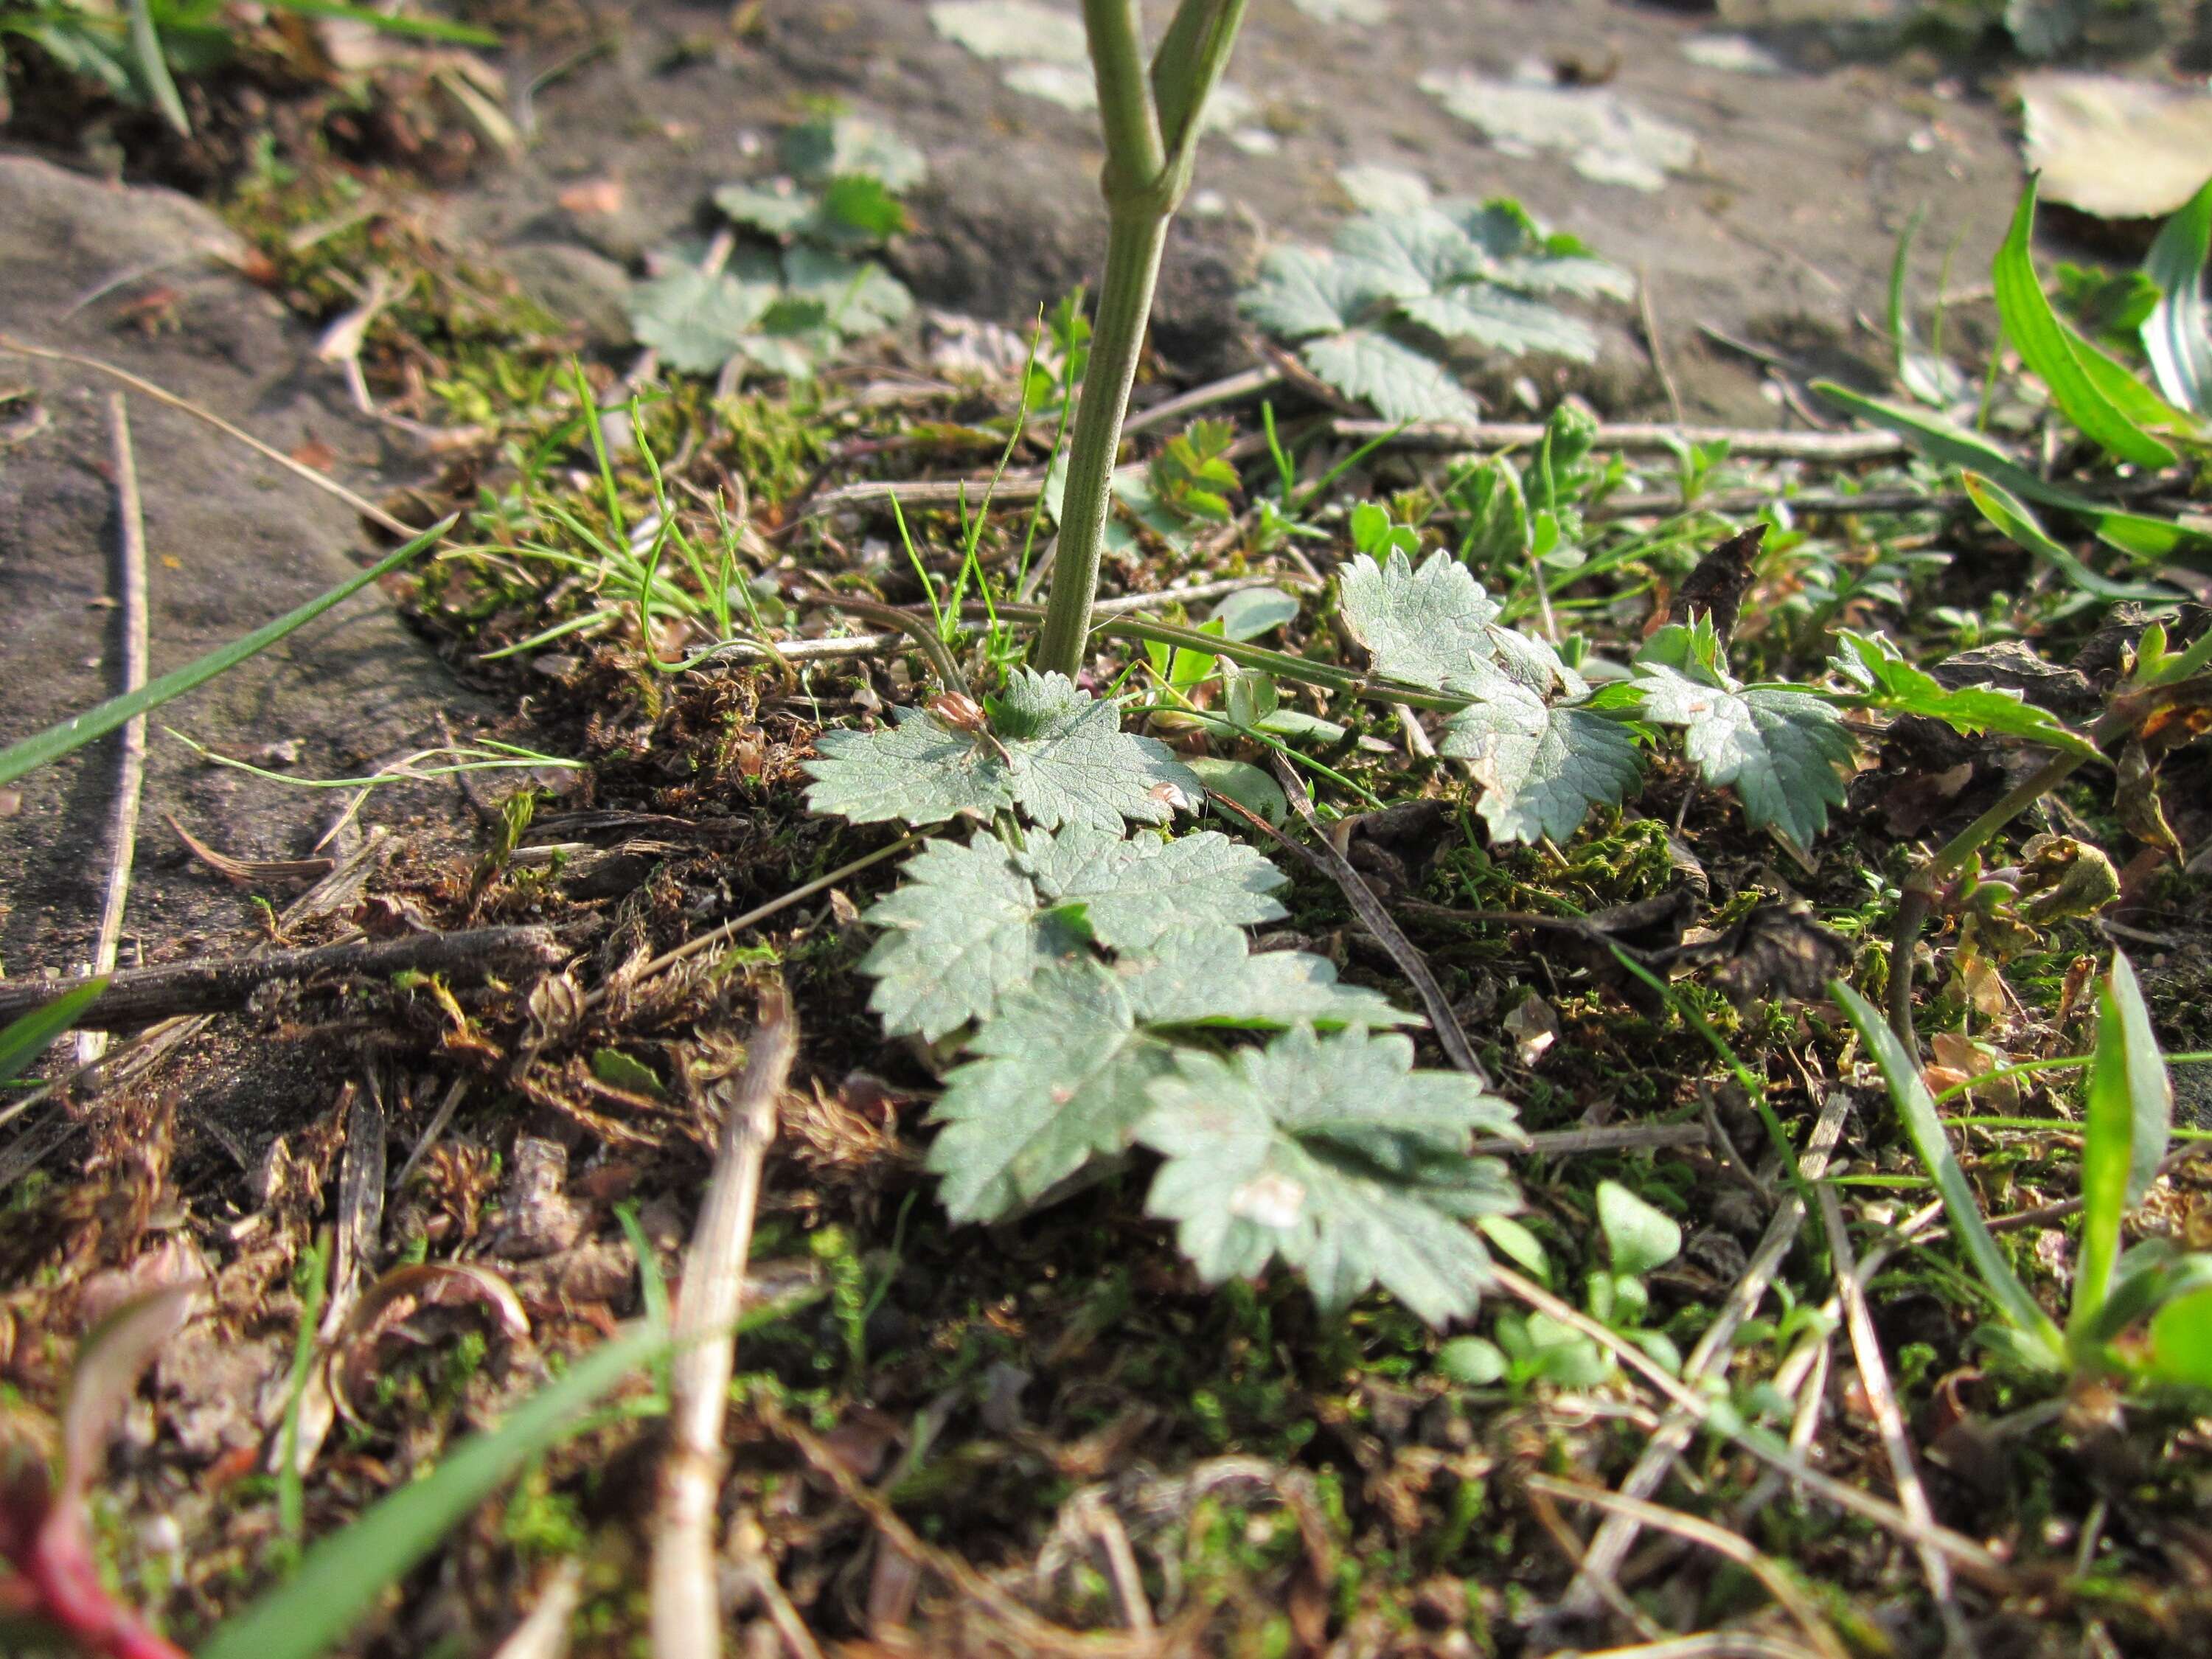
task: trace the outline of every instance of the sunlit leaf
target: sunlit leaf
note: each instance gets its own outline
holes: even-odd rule
[[[1272,1258],[1303,1270],[1317,1303],[1333,1311],[1377,1283],[1434,1325],[1471,1312],[1490,1273],[1488,1253],[1468,1219],[1518,1208],[1518,1197],[1501,1164],[1465,1155],[1472,1133],[1515,1133],[1511,1110],[1462,1073],[1413,1072],[1412,1046],[1404,1037],[1350,1032],[1328,1038],[1297,1027],[1261,1049],[1243,1048],[1226,1057],[1183,1049],[1174,1071],[1152,1084],[1152,1110],[1136,1126],[1137,1139],[1165,1158],[1146,1201],[1150,1212],[1176,1223],[1181,1247],[1208,1282],[1258,1273]]]

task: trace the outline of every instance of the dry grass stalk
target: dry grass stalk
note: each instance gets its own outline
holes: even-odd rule
[[[674,1320],[668,1448],[661,1474],[650,1582],[652,1638],[657,1659],[713,1659],[722,1651],[714,1526],[723,1465],[721,1436],[735,1350],[734,1329],[742,1300],[764,1158],[776,1129],[776,1105],[796,1055],[798,1027],[781,988],[769,992],[741,1075],[724,1093],[721,1143],[686,1258]]]

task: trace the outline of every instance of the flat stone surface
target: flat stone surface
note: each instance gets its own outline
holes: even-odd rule
[[[1917,205],[1929,208],[1915,271],[1925,300],[1946,246],[1961,238],[1960,281],[2000,239],[2020,179],[2013,119],[1993,101],[1942,78],[1933,59],[1846,62],[1831,30],[1794,22],[1752,40],[1778,73],[1711,67],[1747,55],[1696,44],[1717,28],[1712,12],[1587,0],[1551,4],[1395,0],[1380,23],[1320,19],[1284,0],[1253,5],[1229,74],[1247,100],[1236,129],[1206,139],[1190,204],[1175,229],[1163,275],[1155,339],[1188,373],[1218,374],[1241,360],[1233,295],[1267,245],[1284,239],[1322,244],[1352,210],[1336,177],[1345,166],[1383,166],[1419,173],[1440,194],[1516,196],[1536,215],[1648,277],[1652,306],[1692,418],[1773,421],[1756,365],[1705,340],[1701,321],[1738,337],[1786,342],[1820,368],[1844,347],[1880,356],[1855,317],[1880,318],[1897,234]],[[743,40],[721,34],[720,13],[647,0],[629,12],[617,51],[539,93],[535,145],[519,167],[483,178],[451,204],[460,226],[495,245],[569,240],[623,261],[694,228],[715,185],[774,171],[774,137],[811,95],[835,95],[920,145],[933,169],[892,261],[927,301],[1018,324],[1099,270],[1104,235],[1097,118],[1013,89],[991,62],[939,35],[921,0],[770,0]],[[1654,192],[1596,181],[1555,148],[1509,155],[1419,88],[1424,76],[1507,76],[1530,64],[1564,70],[1695,137],[1694,158]],[[1631,308],[1607,309],[1604,360],[1573,380],[1616,411],[1660,406]]]
[[[234,239],[205,208],[164,190],[110,187],[34,160],[0,156],[0,283],[10,334],[112,362],[235,422],[285,452],[312,440],[336,452],[345,482],[374,494],[379,433],[351,410],[336,370],[313,359],[313,337],[220,260]],[[477,708],[374,590],[149,718],[149,763],[124,950],[254,923],[249,896],[191,861],[162,818],[171,814],[203,841],[241,859],[301,856],[343,806],[344,796],[269,783],[203,763],[162,730],[166,725],[234,755],[295,741],[299,776],[347,775],[437,740],[441,710],[465,722]],[[88,370],[0,354],[0,388],[35,392],[9,407],[10,438],[0,453],[0,740],[15,742],[118,690],[118,536],[107,380]],[[343,580],[369,544],[350,509],[189,416],[132,393],[129,410],[149,540],[150,672],[156,677],[252,629]],[[0,961],[10,975],[71,967],[85,955],[97,925],[118,740],[111,737],[19,781],[20,805],[0,823]],[[153,332],[129,319],[154,287],[171,293]],[[87,294],[120,275],[151,272],[86,303]],[[372,799],[371,818],[406,808],[389,796]]]

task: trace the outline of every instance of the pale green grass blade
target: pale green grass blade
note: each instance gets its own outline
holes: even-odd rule
[[[111,700],[0,751],[0,784],[6,784],[119,727],[135,717],[188,692],[271,646],[385,575],[399,569],[440,538],[454,520],[451,516],[372,566],[311,601],[247,635],[151,682],[137,691]]]
[[[2160,389],[2173,403],[2212,417],[2212,306],[2208,306],[2203,283],[2208,262],[2212,262],[2212,179],[2162,227],[2146,258],[2144,270],[2160,291],[2160,299],[2142,326],[2141,337]]]
[[[2162,1380],[2212,1389],[2212,1289],[2204,1289],[2169,1302],[2152,1318],[2150,1329],[2152,1372]]]
[[[1812,391],[1844,411],[1905,438],[1923,457],[1940,464],[1977,471],[2023,498],[2075,514],[2087,520],[2100,540],[2132,556],[2149,561],[2172,561],[2186,554],[2202,555],[2212,538],[2173,521],[2123,511],[2039,478],[2021,467],[2002,450],[1975,433],[1922,412],[1863,395],[1829,380],[1813,381]]]
[[[270,9],[302,15],[356,21],[378,32],[392,35],[483,47],[497,47],[501,43],[499,36],[490,31],[445,20],[386,12],[370,5],[345,3],[343,0],[270,0]]]
[[[0,1085],[15,1080],[30,1063],[74,1024],[78,1016],[106,988],[105,976],[83,983],[0,1030]]]
[[[2144,422],[2165,406],[2160,399],[2058,318],[2044,293],[2029,251],[2036,205],[2036,181],[2032,176],[2020,200],[2007,237],[1992,263],[1992,279],[2002,326],[2028,368],[2045,382],[2061,412],[2087,437],[2118,459],[2154,468],[2170,465],[2177,457],[2170,446],[2145,428]],[[2177,410],[2165,413],[2185,421]]]
[[[151,13],[149,0],[128,0],[128,28],[132,54],[148,95],[177,134],[189,137],[191,126],[177,86],[170,73]]]
[[[2172,1134],[2173,1098],[2170,1076],[2136,975],[2124,954],[2116,951],[2106,992],[2118,1015],[2126,1079],[2126,1106],[2130,1123],[2130,1155],[2124,1201],[2131,1206],[2142,1201],[2165,1158]]]
[[[1848,986],[1837,980],[1830,988],[1881,1070],[1906,1133],[1936,1183],[1957,1241],[2007,1318],[2033,1352],[2053,1369],[2062,1368],[2063,1350],[2058,1330],[2014,1272],[1985,1224],[1976,1194],[1950,1146],[1936,1109],[1912,1056],[1906,1051],[1879,1012]]]
[[[572,1431],[592,1405],[667,1346],[665,1330],[642,1325],[591,1353],[518,1407],[497,1429],[469,1437],[428,1476],[391,1492],[346,1528],[313,1545],[294,1575],[217,1630],[198,1650],[197,1659],[315,1659],[347,1634],[386,1589],[414,1567],[490,1492],[514,1475],[524,1463]]]
[[[2081,1187],[2082,1231],[2068,1327],[2069,1343],[2079,1354],[2081,1333],[2088,1329],[2106,1302],[2118,1258],[2121,1223],[2127,1205],[2134,1127],[2131,1108],[2126,1034],[2111,982],[2106,983],[2100,995],[2098,1032],[2087,1087]]]
[[[2054,566],[2077,587],[2106,599],[2172,603],[2180,597],[2176,591],[2154,584],[2120,582],[2104,576],[2087,567],[2069,550],[2051,538],[2031,508],[2002,486],[1972,470],[1961,470],[1961,482],[1971,500],[1989,523],[2024,550]]]

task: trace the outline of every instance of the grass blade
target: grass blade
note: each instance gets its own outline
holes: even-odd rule
[[[314,1659],[350,1632],[377,1596],[433,1550],[443,1536],[526,1462],[571,1431],[587,1408],[667,1346],[665,1330],[643,1325],[593,1352],[519,1407],[497,1429],[472,1437],[427,1477],[391,1492],[346,1529],[322,1540],[308,1551],[296,1573],[223,1626],[198,1650],[197,1659]]]
[[[2030,554],[2051,564],[2078,588],[2106,599],[2172,603],[2179,597],[2176,592],[2160,585],[2118,581],[2098,574],[2049,535],[2032,509],[2010,491],[1972,470],[1961,470],[1961,482],[1967,495],[1989,524]]]
[[[2212,1389],[2212,1287],[2171,1301],[2160,1309],[2150,1322],[2151,1370],[2162,1380]]]
[[[0,785],[8,783],[121,726],[133,718],[192,690],[265,649],[318,617],[371,583],[405,565],[442,536],[454,520],[450,516],[374,565],[264,627],[153,681],[135,692],[118,696],[0,751]]]
[[[2121,1223],[2127,1204],[2135,1127],[2131,1111],[2127,1040],[2112,983],[2109,980],[2100,995],[2098,1033],[2087,1088],[2081,1188],[2083,1222],[2068,1331],[2069,1345],[2080,1352],[2081,1335],[2096,1318],[2109,1293],[2118,1255]],[[2116,957],[2115,978],[2124,959]]]
[[[1950,1146],[1936,1109],[1915,1061],[1871,1004],[1838,980],[1830,988],[1882,1072],[1907,1134],[1934,1180],[1955,1237],[2002,1312],[2025,1341],[2025,1346],[2054,1369],[2063,1368],[2063,1347],[2057,1327],[2016,1276],[1987,1226],[1973,1190]]]
[[[2203,276],[2212,256],[2212,178],[2193,197],[2162,226],[2145,260],[2144,270],[2160,291],[2160,299],[2142,326],[2141,337],[2160,388],[2173,404],[2212,416],[2212,308],[2207,306]]]
[[[2150,410],[2142,400],[2147,396],[2161,409],[2162,401],[2057,316],[2043,290],[2029,251],[2036,204],[2036,179],[2032,176],[2022,193],[2007,236],[1992,263],[1992,276],[2002,325],[2028,368],[2045,382],[2058,408],[2076,428],[2113,457],[2154,469],[2172,465],[2177,458],[2172,447],[2141,424]]]
[[[2130,1122],[2130,1156],[2124,1200],[2130,1206],[2142,1202],[2166,1156],[2172,1133],[2172,1093],[2170,1077],[2136,978],[2125,955],[2117,951],[2105,994],[2117,1013],[2119,1027],[2119,1046],[2125,1066],[2126,1103]],[[2100,1048],[2104,1040],[2100,1011]]]
[[[495,49],[501,43],[499,36],[490,31],[442,19],[389,13],[368,5],[345,3],[343,0],[269,0],[270,9],[307,16],[356,21],[384,34]]]
[[[78,1016],[106,988],[104,975],[78,986],[45,1006],[19,1018],[0,1030],[0,1085],[15,1081],[30,1063],[76,1022]]]
[[[149,0],[128,0],[128,26],[131,52],[149,98],[179,137],[191,137],[191,126],[177,87],[168,68],[151,12]]]
[[[2118,510],[2036,477],[2016,464],[2009,455],[1977,434],[1929,415],[1858,393],[1832,381],[1817,380],[1811,386],[1819,396],[1848,413],[1905,439],[1925,458],[1940,464],[1977,471],[2023,498],[2078,514],[2087,520],[2100,540],[2139,559],[2172,562],[2189,553],[2201,554],[2212,539],[2171,520]]]

